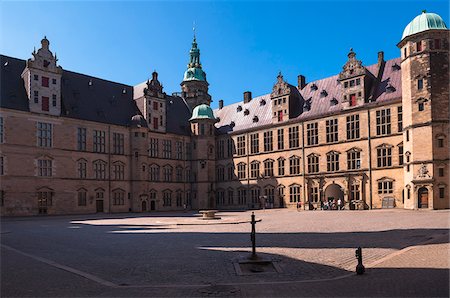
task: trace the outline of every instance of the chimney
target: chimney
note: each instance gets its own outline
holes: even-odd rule
[[[302,90],[306,85],[306,80],[305,76],[301,75],[298,75],[298,89]]]
[[[223,100],[219,100],[219,109],[222,109],[223,107]]]
[[[385,52],[382,51],[378,52],[378,65],[380,65],[383,61],[384,63],[384,53]]]
[[[384,58],[384,53],[385,52],[382,51],[378,52],[377,72],[377,74],[376,75],[378,80],[381,81],[384,70],[385,63]]]
[[[244,97],[244,103],[247,103],[251,101],[252,97],[252,93],[249,91],[247,91],[243,93]]]

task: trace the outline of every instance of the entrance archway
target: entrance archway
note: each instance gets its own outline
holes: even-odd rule
[[[425,187],[420,187],[418,191],[418,208],[428,208],[428,189]]]
[[[326,205],[327,201],[330,208],[332,205],[336,206],[337,209],[337,203],[340,198],[343,203],[344,201],[344,193],[340,185],[333,183],[326,187],[324,195],[323,203]]]
[[[148,201],[144,200],[142,202],[142,212],[148,211],[147,210],[147,202]]]

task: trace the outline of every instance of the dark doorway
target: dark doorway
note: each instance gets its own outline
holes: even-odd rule
[[[327,205],[329,209],[338,209],[338,200],[340,199],[342,204],[344,200],[344,193],[340,186],[340,185],[333,183],[328,186],[325,190],[325,201],[324,203],[326,207]]]
[[[96,211],[97,213],[102,212],[104,212],[104,207],[103,200],[96,200]]]
[[[155,203],[155,202],[153,199],[150,203],[150,210],[152,211],[156,210]]]
[[[142,212],[148,211],[147,210],[147,201],[143,200],[145,201],[142,201]]]
[[[420,187],[418,191],[418,208],[428,208],[428,189],[425,187]]]

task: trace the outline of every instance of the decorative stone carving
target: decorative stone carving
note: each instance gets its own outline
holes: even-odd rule
[[[272,99],[273,97],[277,97],[281,95],[285,95],[290,94],[290,89],[288,83],[284,81],[282,74],[280,72],[277,77],[277,81],[273,88],[271,95]]]
[[[416,177],[418,179],[427,179],[431,178],[431,175],[430,177],[429,172],[426,165],[422,163],[418,171],[418,173]]]
[[[362,61],[356,59],[356,53],[352,51],[354,50],[350,48],[350,51],[348,55],[348,60],[344,66],[342,71],[339,75],[339,80],[343,80],[352,77],[363,75],[367,72],[366,71],[365,67],[362,65]]]

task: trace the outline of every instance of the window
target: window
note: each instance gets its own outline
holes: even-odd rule
[[[161,180],[159,179],[160,171],[160,167],[157,165],[154,164],[149,167],[149,180],[155,182]]]
[[[327,171],[330,172],[339,171],[339,153],[335,151],[334,151],[327,153]]]
[[[157,111],[158,109],[158,102],[154,101],[153,102],[153,110]]]
[[[384,145],[378,148],[377,149],[377,166],[380,167],[387,167],[392,165],[392,147],[390,146]]]
[[[113,133],[113,153],[116,154],[124,154],[124,134],[120,133]]]
[[[424,109],[424,103],[423,102],[419,102],[418,105],[418,111],[423,111]]]
[[[417,82],[417,86],[418,90],[422,90],[423,88],[423,79],[418,79]]]
[[[124,164],[120,162],[117,162],[113,164],[113,169],[114,179],[117,180],[124,180],[125,165]]]
[[[422,50],[422,41],[418,41],[417,43],[416,41],[416,48],[417,52],[423,51]]]
[[[250,177],[253,178],[259,178],[260,170],[260,163],[256,161],[252,161],[250,165]]]
[[[250,135],[251,150],[251,154],[254,154],[259,153],[259,134],[257,133],[253,134]]]
[[[350,188],[351,200],[360,200],[360,185],[355,183],[354,183],[350,185]]]
[[[38,81],[39,80],[39,76],[35,74],[34,76],[34,80]]]
[[[337,119],[331,119],[326,121],[326,139],[327,143],[331,143],[339,141],[338,140],[338,124]]]
[[[77,193],[78,195],[78,206],[86,206],[86,200],[87,194],[86,189],[79,189]]]
[[[150,138],[149,155],[151,157],[158,157],[158,139],[154,138]]]
[[[445,197],[445,187],[441,186],[439,188],[439,197],[440,199],[444,199]]]
[[[34,91],[34,103],[38,103],[39,101],[39,92],[38,91]]]
[[[283,111],[281,110],[277,112],[277,116],[278,122],[284,121],[283,120]]]
[[[437,138],[437,144],[439,148],[443,148],[444,146],[444,138],[445,137],[441,136]]]
[[[164,207],[168,207],[172,206],[172,192],[171,192],[167,190],[163,192],[163,205]]]
[[[241,205],[245,205],[247,202],[247,194],[246,189],[238,189],[238,204]]]
[[[434,42],[434,49],[440,49],[441,47],[440,39],[435,39]]]
[[[314,203],[318,203],[319,199],[319,194],[318,187],[311,187],[310,190],[310,202]]]
[[[278,129],[277,132],[278,149],[279,150],[283,150],[284,148],[284,129]]]
[[[238,178],[241,179],[245,179],[246,177],[246,164],[242,162],[238,164]]]
[[[52,177],[52,160],[48,159],[38,159],[38,176],[43,177]]]
[[[191,160],[192,158],[192,145],[191,143],[187,143],[185,144],[186,148],[185,146],[186,154],[186,158],[187,160]],[[195,141],[194,144],[195,146]]]
[[[113,191],[113,205],[124,205],[124,191],[120,190],[117,190]]]
[[[171,146],[172,148],[171,144],[171,140],[163,140],[163,158],[171,158],[171,151],[172,153]]]
[[[49,97],[44,97],[43,95],[42,100],[42,108],[41,106],[42,111],[49,111]]]
[[[308,173],[318,173],[319,171],[319,156],[315,154],[311,154],[309,155],[308,156]]]
[[[393,193],[393,180],[388,179],[384,179],[379,181],[378,182],[378,194],[389,194]]]
[[[308,123],[307,126],[307,144],[310,145],[317,145],[318,143],[318,123],[316,122],[314,123]]]
[[[183,159],[183,143],[180,141],[176,141],[176,159],[181,160]]]
[[[359,115],[357,114],[355,115],[351,115],[346,117],[347,127],[347,140],[349,140],[358,139],[360,136],[360,132]]]
[[[176,195],[176,206],[178,207],[182,207],[183,205],[182,195],[182,191],[181,190],[177,190]]]
[[[82,151],[86,151],[86,128],[77,128],[77,150]]]
[[[444,169],[445,168],[441,167],[439,168],[438,169],[438,176],[440,177],[444,177]]]
[[[268,159],[264,161],[264,176],[266,177],[270,177],[274,176],[274,172],[273,168],[274,160],[270,159]]]
[[[221,139],[217,141],[217,146],[216,144],[217,150],[217,158],[219,159],[223,159],[224,157],[224,149],[225,141],[222,139]]]
[[[85,179],[87,176],[87,161],[83,159],[82,159],[78,161],[77,166],[78,178],[83,179]]]
[[[297,184],[289,186],[290,194],[290,203],[300,202],[300,185],[295,185]]]
[[[56,107],[57,103],[57,97],[54,93],[52,96],[52,106],[55,107]]]
[[[399,165],[403,165],[404,162],[403,157],[403,144],[399,145],[398,146],[398,153]]]
[[[250,191],[251,196],[251,200],[252,204],[256,204],[259,203],[260,191],[260,189],[258,188],[252,188]]]
[[[57,82],[57,81],[54,77],[52,80],[52,84],[56,84]]]
[[[155,117],[153,119],[153,129],[157,130],[158,128],[158,123],[159,125],[158,119],[159,118]]]
[[[289,148],[298,148],[299,146],[299,127],[297,126],[293,126],[295,127],[289,127]]]
[[[93,151],[95,152],[104,153],[106,152],[105,139],[105,131],[98,130],[94,130],[93,133]]]
[[[398,132],[402,132],[403,128],[402,110],[402,106],[399,106],[397,109],[397,114],[398,128]]]
[[[238,155],[244,155],[246,154],[245,145],[245,136],[238,136],[237,139],[237,151]]]
[[[223,166],[218,166],[216,170],[217,181],[221,182],[225,180],[225,170]]]
[[[348,170],[350,170],[361,169],[360,150],[355,148],[350,150],[347,153],[347,166]]]
[[[49,78],[47,77],[42,76],[41,80],[42,86],[43,87],[49,87]]]
[[[48,123],[38,122],[37,125],[37,143],[38,147],[52,147],[52,124]]]
[[[176,181],[178,182],[182,182],[183,180],[183,168],[181,167],[177,167],[176,170]]]
[[[379,135],[386,135],[391,134],[391,122],[390,109],[382,109],[384,110],[380,110],[376,111],[376,134]]]
[[[233,165],[228,165],[227,168],[227,180],[229,181],[233,180],[234,176],[234,169]]]
[[[268,132],[264,132],[264,150],[265,152],[269,152],[273,150],[273,132],[271,131],[266,131]]]
[[[293,156],[289,158],[289,161],[290,175],[296,175],[300,174],[300,158],[296,156]]]
[[[280,176],[284,176],[285,174],[285,159],[283,158],[279,158],[278,161],[278,175]]]
[[[230,137],[228,140],[227,138],[227,155],[228,157],[232,157],[233,155],[233,141]]]
[[[171,182],[172,180],[173,170],[171,166],[165,166],[163,169],[163,173],[165,183],[166,182]]]
[[[106,162],[99,160],[94,162],[94,175],[95,179],[104,180],[106,179]]]
[[[232,190],[228,190],[227,194],[228,198],[228,205],[233,205],[234,203],[234,191]]]
[[[360,78],[357,78],[356,81],[356,85],[360,85]]]
[[[3,117],[0,117],[0,144],[4,142],[4,124]]]
[[[205,135],[205,128],[204,124],[200,124],[200,135]]]
[[[2,156],[0,156],[0,175],[4,175],[5,171],[4,170],[4,162],[5,158]]]

